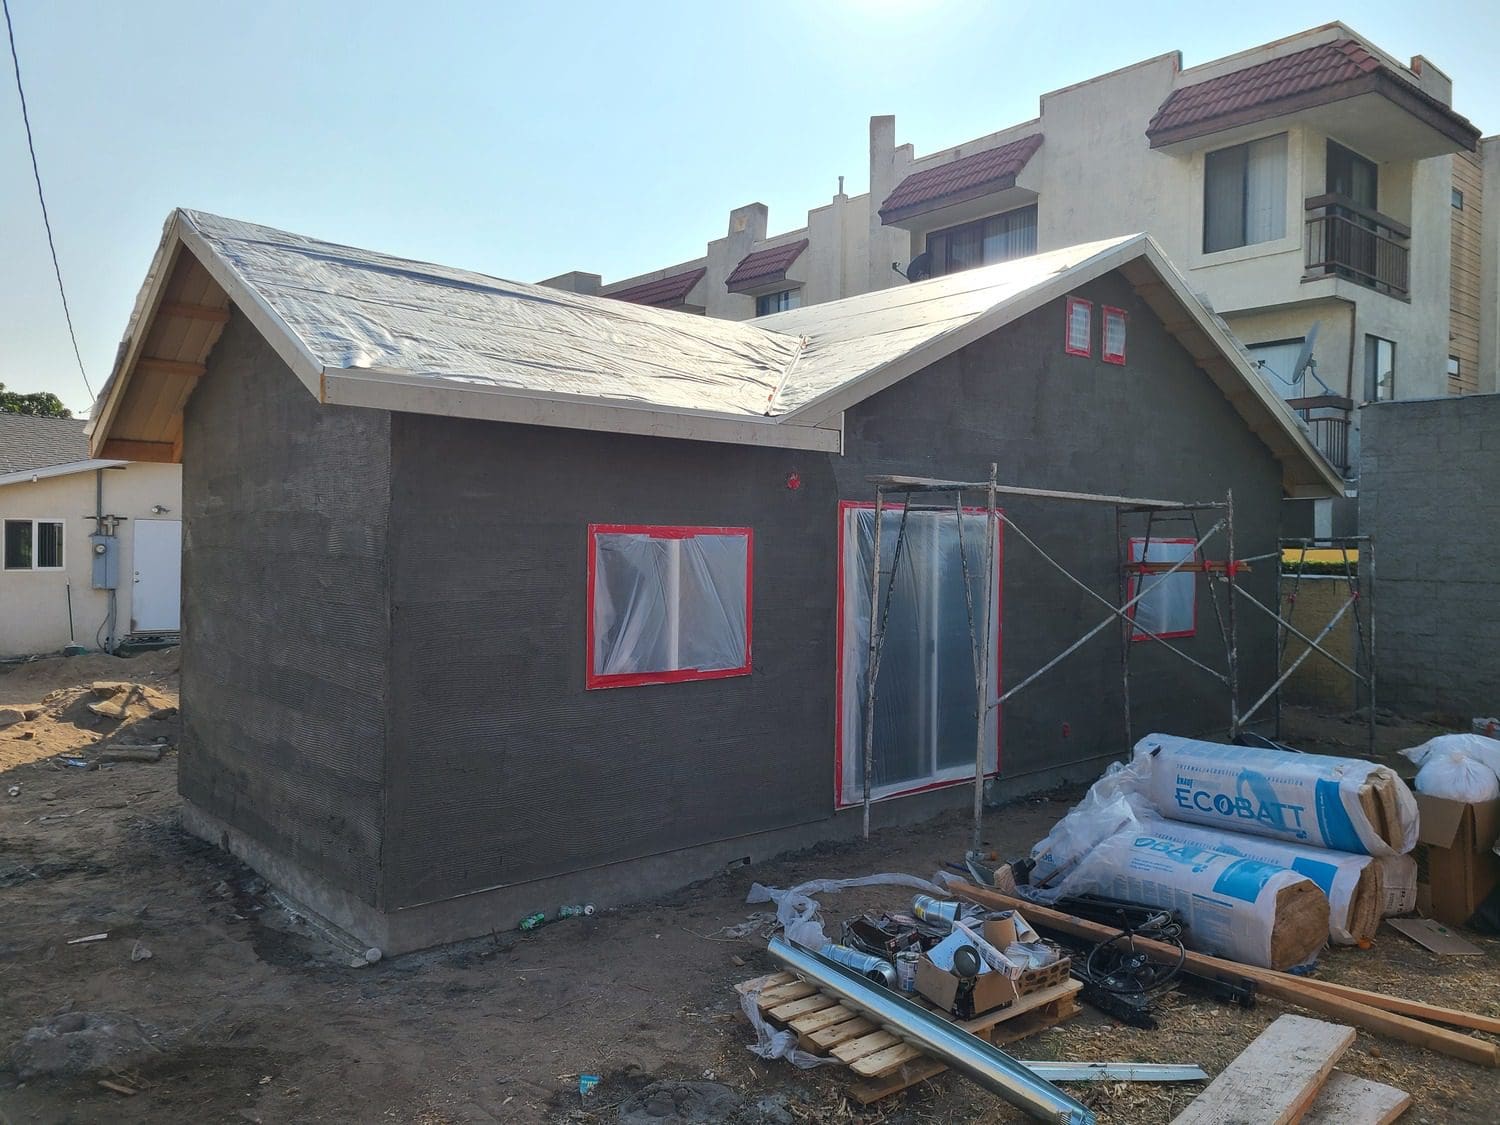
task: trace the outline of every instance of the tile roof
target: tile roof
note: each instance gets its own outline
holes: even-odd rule
[[[1148,137],[1196,125],[1233,114],[1260,108],[1272,109],[1279,101],[1334,87],[1386,68],[1370,51],[1351,38],[1318,45],[1174,91],[1159,108],[1146,129]],[[1272,111],[1258,114],[1261,119],[1273,115]]]
[[[89,460],[89,444],[85,431],[86,419],[67,419],[6,413],[0,413],[0,475]]]
[[[658,279],[625,289],[603,294],[601,296],[633,303],[652,306],[672,306],[682,304],[691,290],[706,274],[706,268],[702,267]]]
[[[726,280],[726,287],[733,292],[784,278],[786,271],[809,245],[809,240],[804,238],[793,242],[753,252],[741,260]]]
[[[1015,178],[1041,146],[1044,135],[1036,133],[993,149],[986,150],[906,176],[879,208],[882,219],[887,223],[902,216],[930,209],[938,201],[953,196],[965,198],[1013,186]]]

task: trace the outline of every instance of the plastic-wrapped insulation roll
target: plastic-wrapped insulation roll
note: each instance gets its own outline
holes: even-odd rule
[[[1144,781],[1143,792],[1158,814],[1168,819],[1351,853],[1381,856],[1407,853],[1416,845],[1418,814],[1415,799],[1403,781],[1388,768],[1368,761],[1219,744],[1153,733],[1136,743],[1132,771]]]
[[[1062,895],[1097,894],[1175,911],[1184,927],[1183,941],[1190,949],[1250,964],[1282,970],[1311,962],[1328,940],[1330,911],[1327,897],[1311,879],[1286,868],[1152,835],[1146,830],[1127,829],[1104,840],[1084,856],[1058,889]]]
[[[1385,903],[1382,867],[1373,857],[1285,843],[1280,841],[1172,822],[1154,816],[1141,822],[1143,830],[1159,838],[1287,868],[1311,879],[1329,899],[1330,913],[1329,936],[1335,944],[1352,945],[1373,939],[1382,919]]]

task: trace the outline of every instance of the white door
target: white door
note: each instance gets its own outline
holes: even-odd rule
[[[175,632],[180,630],[181,521],[141,519],[134,522],[134,579],[132,601],[132,633]]]

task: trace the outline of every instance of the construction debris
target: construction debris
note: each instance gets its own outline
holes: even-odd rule
[[[1172,1124],[1177,1125],[1289,1125],[1302,1119],[1315,1100],[1336,1063],[1355,1040],[1354,1029],[1296,1015],[1283,1015],[1251,1043]]]

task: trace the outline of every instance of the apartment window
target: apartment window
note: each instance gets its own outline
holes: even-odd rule
[[[763,316],[800,307],[800,288],[791,288],[784,290],[760,295],[756,297],[756,316]]]
[[[1123,366],[1126,361],[1126,326],[1127,318],[1124,310],[1108,306],[1102,306],[1101,311],[1103,323],[1101,353],[1104,362]]]
[[[746,528],[592,525],[588,528],[587,688],[635,686],[747,675],[751,669],[751,530]]]
[[[1450,383],[1457,383],[1461,381],[1462,371],[1460,358],[1450,354],[1447,359],[1447,373]]]
[[[1069,297],[1066,303],[1065,354],[1084,357],[1091,357],[1092,321],[1092,305],[1089,301],[1074,297]]]
[[[1460,189],[1451,188],[1451,206],[1455,209],[1462,210],[1464,206],[1464,194]]]
[[[1209,253],[1279,239],[1286,233],[1287,136],[1279,135],[1211,152],[1205,156],[1205,183],[1203,251]]]
[[[1141,629],[1164,638],[1192,637],[1196,632],[1196,579],[1195,572],[1181,570],[1168,574],[1143,574],[1131,577],[1128,583],[1128,600],[1144,589],[1144,594],[1129,612],[1132,621]],[[1153,539],[1132,538],[1130,542],[1130,560],[1134,562],[1173,564],[1194,555],[1195,540],[1185,538]],[[1150,641],[1150,636],[1132,631],[1132,641]]]
[[[1325,186],[1327,193],[1343,196],[1359,206],[1374,210],[1378,203],[1378,169],[1375,163],[1330,140],[1327,145]]]
[[[1366,401],[1387,401],[1394,398],[1395,360],[1395,342],[1372,335],[1365,335],[1366,396]]]
[[[931,273],[936,276],[1034,254],[1037,247],[1037,209],[1035,204],[983,219],[927,234],[926,251],[930,255]]]
[[[4,570],[60,570],[64,567],[63,550],[63,520],[6,519],[3,528]]]

